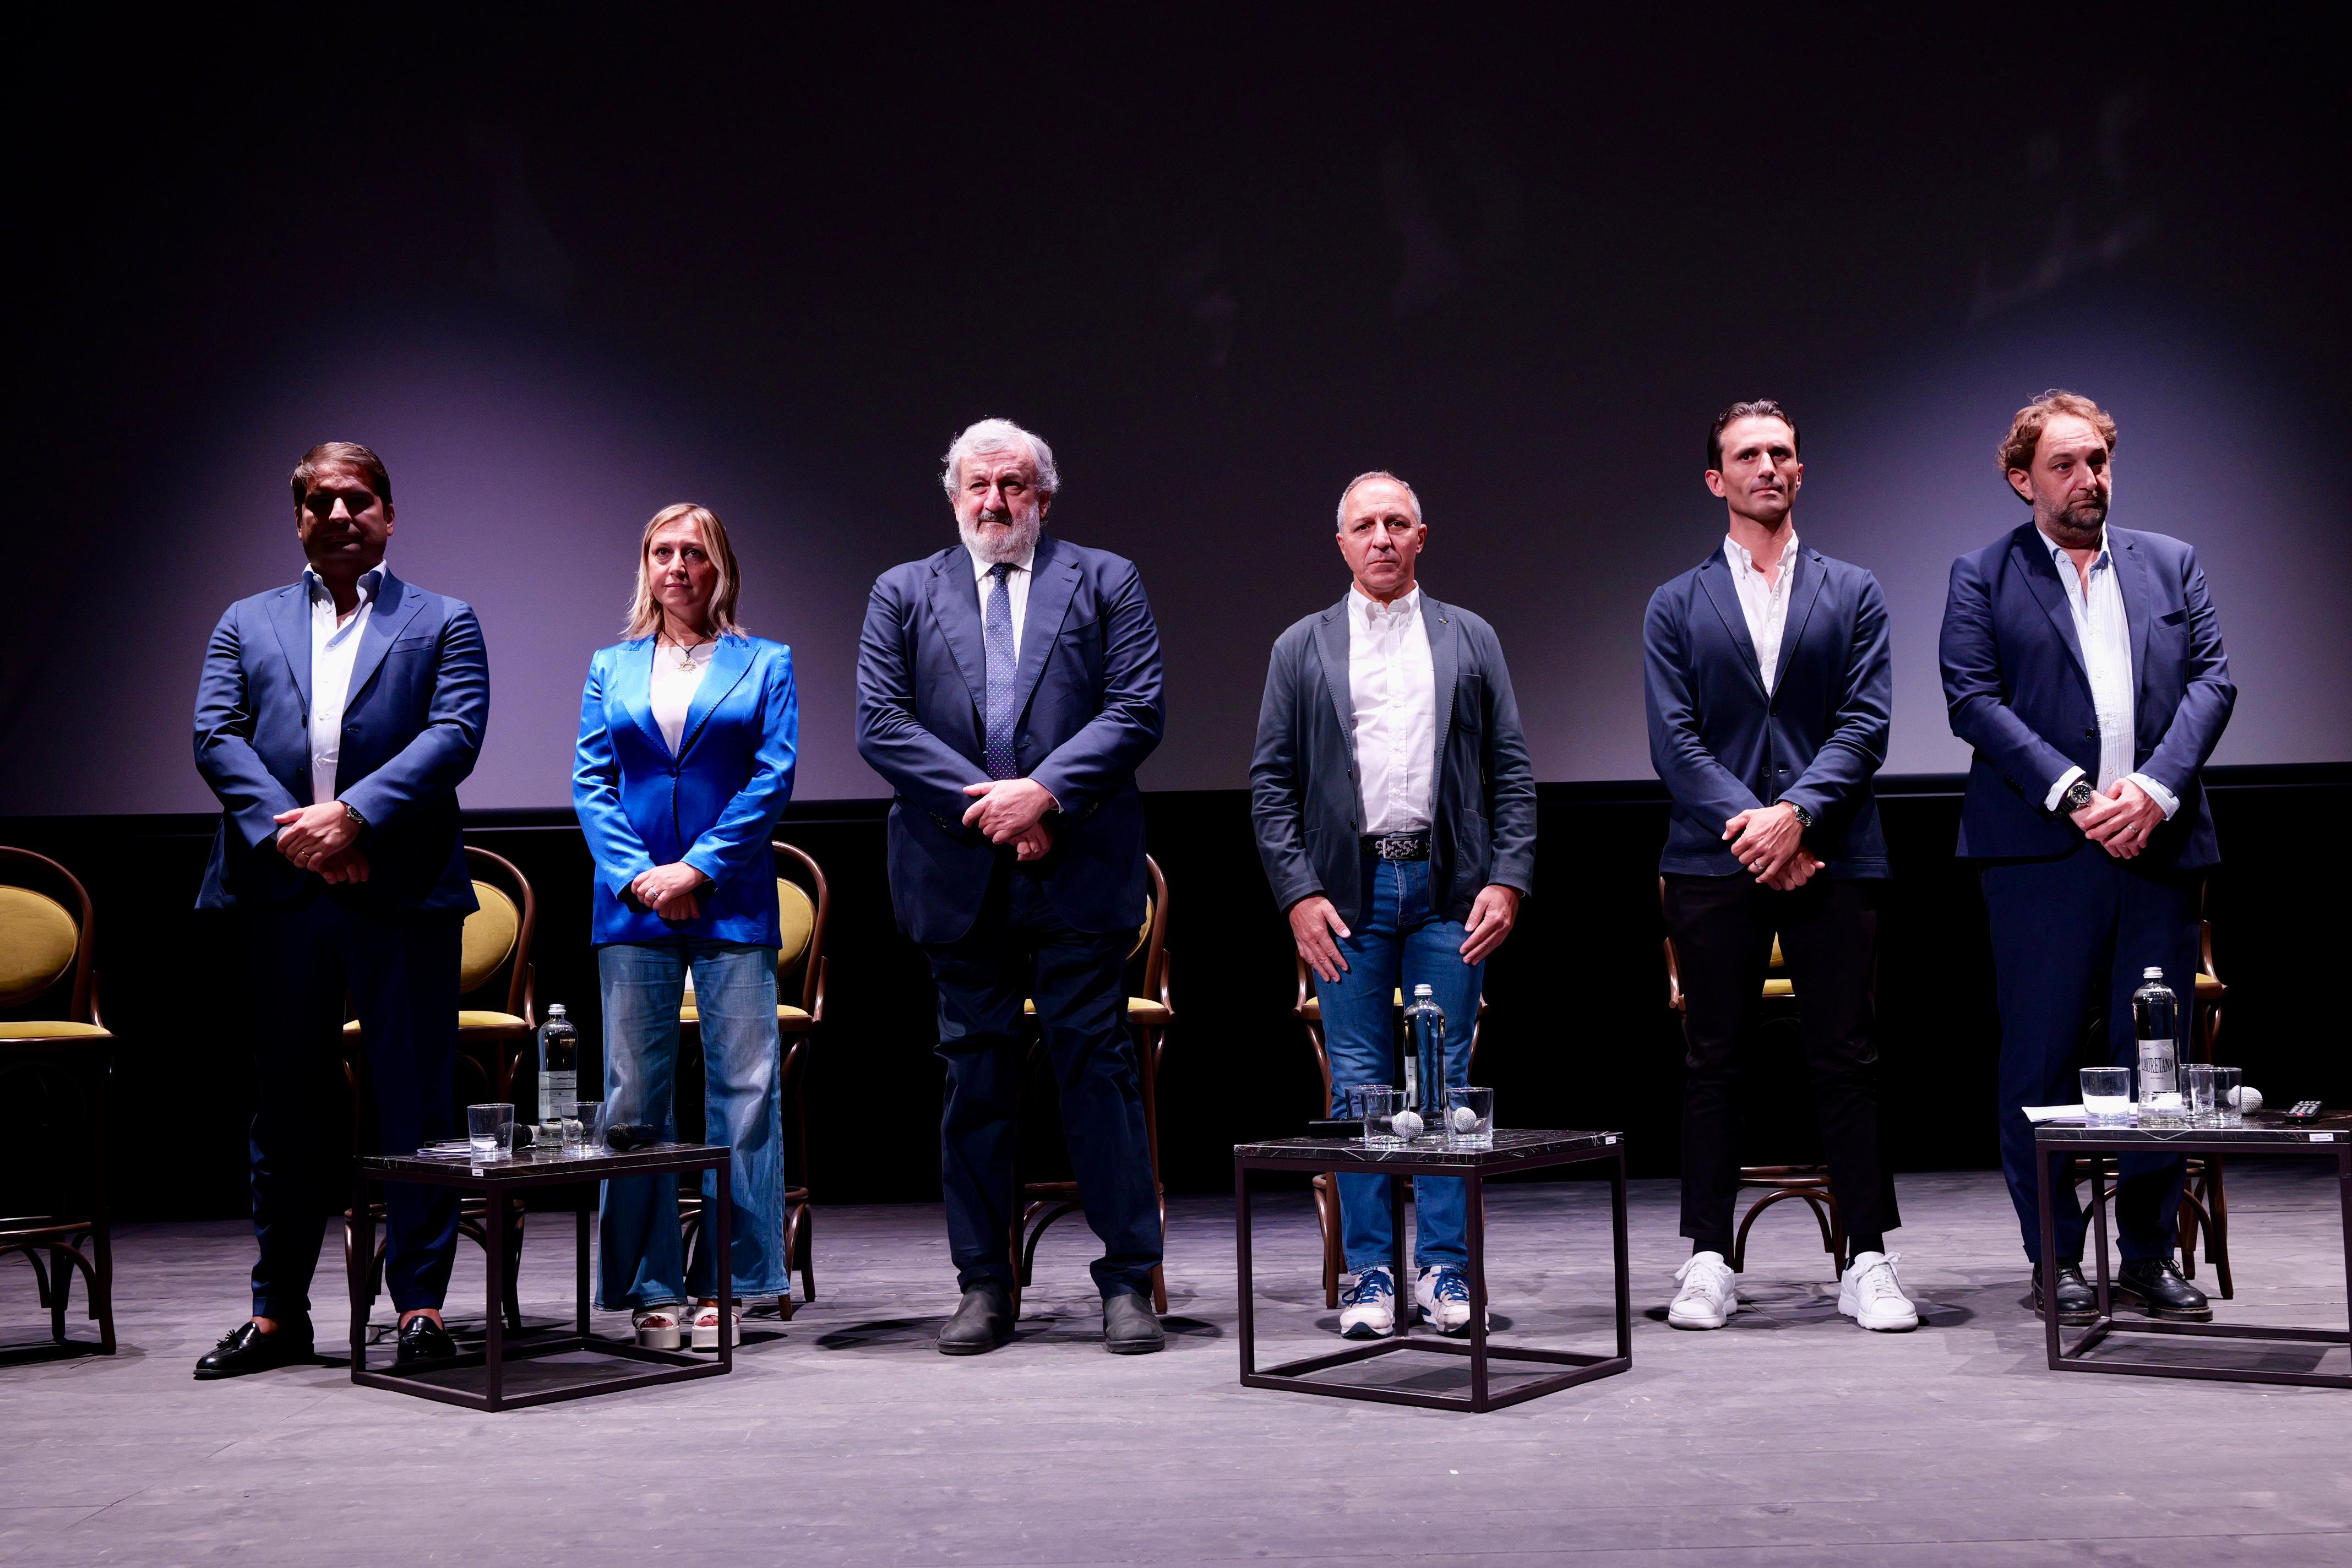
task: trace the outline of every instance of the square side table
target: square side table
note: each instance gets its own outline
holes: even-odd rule
[[[732,1371],[732,1335],[722,1329],[715,1362],[686,1351],[656,1351],[591,1332],[590,1205],[575,1209],[576,1321],[572,1333],[507,1347],[500,1296],[505,1260],[504,1226],[494,1222],[483,1227],[487,1258],[486,1349],[404,1370],[369,1367],[366,1339],[370,1297],[362,1289],[374,1250],[374,1223],[365,1192],[370,1182],[408,1182],[483,1193],[495,1221],[507,1196],[521,1189],[656,1173],[718,1172],[717,1198],[711,1216],[718,1306],[721,1325],[732,1321],[731,1273],[723,1261],[730,1256],[730,1149],[703,1144],[656,1144],[629,1151],[571,1156],[534,1149],[480,1164],[409,1155],[363,1156],[355,1163],[354,1245],[351,1253],[352,1382],[480,1410],[512,1409],[728,1373]],[[653,1370],[569,1386],[509,1394],[505,1386],[508,1362],[583,1352],[646,1364]],[[486,1369],[480,1389],[425,1382],[424,1376],[474,1365]]]
[[[1631,1329],[1624,1140],[1620,1132],[1497,1130],[1491,1151],[1452,1150],[1440,1145],[1374,1151],[1351,1139],[1297,1138],[1238,1145],[1234,1148],[1241,1383],[1244,1386],[1283,1389],[1328,1396],[1479,1413],[1510,1405],[1630,1369]],[[1256,1366],[1249,1176],[1254,1171],[1457,1177],[1465,1181],[1467,1273],[1471,1313],[1465,1341],[1411,1336],[1405,1298],[1390,1335],[1375,1342],[1260,1369]],[[1525,1171],[1595,1163],[1607,1164],[1612,1187],[1615,1302],[1616,1352],[1612,1356],[1492,1344],[1488,1338],[1483,1196],[1486,1178]],[[1328,1382],[1311,1374],[1406,1350],[1468,1358],[1472,1388],[1466,1395]],[[1489,1379],[1493,1361],[1526,1362],[1574,1368],[1496,1393]],[[1403,1183],[1391,1180],[1392,1268],[1402,1295],[1407,1289]]]
[[[2049,1260],[2057,1248],[2050,1156],[2073,1156],[2157,1152],[2226,1155],[2236,1161],[2249,1156],[2331,1158],[2336,1164],[2347,1293],[2347,1326],[2336,1329],[2119,1320],[2114,1315],[2108,1267],[2105,1206],[2095,1194],[2092,1208],[2099,1320],[2068,1343],[2054,1311],[2044,1310],[2047,1361],[2051,1370],[2352,1389],[2352,1375],[2086,1359],[2089,1351],[2118,1333],[2352,1346],[2352,1115],[2331,1115],[2309,1123],[2288,1123],[2274,1112],[2256,1112],[2240,1128],[2189,1128],[2090,1127],[2078,1121],[2045,1123],[2035,1128],[2042,1258]]]

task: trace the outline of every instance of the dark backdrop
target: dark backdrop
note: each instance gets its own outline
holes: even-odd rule
[[[179,13],[12,50],[16,408],[5,429],[10,520],[38,549],[0,583],[0,814],[161,813],[210,806],[185,756],[197,657],[223,604],[297,574],[286,471],[313,441],[357,437],[386,456],[399,504],[394,569],[481,609],[496,699],[470,808],[561,807],[586,656],[614,635],[643,521],[666,501],[705,500],[731,523],[747,570],[746,623],[795,647],[804,707],[803,799],[881,794],[851,746],[854,637],[876,573],[952,540],[934,465],[958,427],[1002,413],[1045,432],[1064,458],[1058,526],[1139,560],[1168,646],[1170,739],[1143,774],[1160,791],[1239,787],[1271,639],[1345,586],[1327,522],[1344,480],[1372,466],[1405,473],[1428,501],[1431,591],[1486,614],[1503,637],[1545,781],[1644,777],[1637,633],[1647,592],[1719,542],[1724,514],[1700,486],[1706,419],[1735,396],[1780,396],[1805,426],[1804,538],[1880,574],[1894,615],[1896,773],[1956,772],[1933,650],[1949,561],[2024,520],[1989,457],[2013,408],[2053,384],[2095,394],[2122,418],[2116,522],[2189,537],[2204,557],[2243,694],[2221,763],[2352,760],[2352,521],[2345,503],[2345,100],[2335,50],[2281,7],[2261,23],[2181,22],[2166,10],[1936,13],[1516,7],[1508,27],[1461,8],[781,8],[762,23],[652,22],[494,7],[457,23],[321,6]]]
[[[1637,1173],[1672,1174],[1678,1156],[1679,1033],[1665,1007],[1654,864],[1666,814],[1654,786],[1548,785],[1539,805],[1546,889],[1490,967],[1479,1076],[1495,1086],[1507,1124],[1622,1126]],[[0,840],[51,853],[84,878],[99,908],[105,1020],[120,1036],[115,1163],[121,1208],[137,1216],[226,1217],[246,1210],[244,1130],[252,1100],[245,995],[228,919],[188,907],[211,826],[203,818],[0,820]],[[1174,1007],[1160,1098],[1164,1175],[1178,1192],[1229,1189],[1233,1142],[1299,1132],[1317,1096],[1310,1052],[1294,1018],[1291,947],[1252,849],[1243,793],[1166,792],[1147,796],[1150,846],[1170,878]],[[938,1088],[930,987],[922,957],[890,924],[877,803],[796,805],[781,831],[824,866],[834,894],[828,1021],[812,1057],[810,1180],[822,1202],[936,1198]],[[1959,804],[1950,780],[1883,779],[1885,818],[1898,873],[1885,926],[1880,986],[1886,1146],[1899,1171],[1994,1164],[1993,986],[1975,876],[1951,857]],[[2210,889],[2219,964],[2231,987],[2220,1052],[2275,1103],[2306,1095],[2352,1104],[2352,1067],[2335,1035],[2330,978],[2352,942],[2345,901],[2315,890],[2304,846],[2314,827],[2352,813],[2352,769],[2232,770],[2213,791],[2228,864]],[[568,1004],[591,1042],[600,1037],[593,957],[586,942],[588,863],[577,828],[551,814],[476,814],[467,837],[518,862],[540,897],[539,998]],[[1803,1158],[1816,1147],[1797,1053],[1775,1045],[1757,1063],[1749,1083],[1750,1155],[1768,1163]],[[1060,1160],[1048,1097],[1034,1095],[1024,1160],[1044,1169]]]

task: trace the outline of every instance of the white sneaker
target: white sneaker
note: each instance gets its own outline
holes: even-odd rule
[[[633,1310],[631,1315],[636,1343],[643,1349],[675,1351],[680,1348],[680,1311],[677,1304],[657,1304]]]
[[[1918,1321],[1916,1310],[1901,1289],[1895,1268],[1901,1255],[1872,1251],[1858,1254],[1841,1278],[1838,1310],[1865,1329],[1882,1331],[1904,1331],[1915,1329]]]
[[[1668,1308],[1667,1321],[1671,1327],[1694,1330],[1719,1330],[1737,1310],[1736,1277],[1719,1252],[1703,1250],[1693,1255],[1674,1275],[1681,1288]]]
[[[691,1330],[691,1348],[698,1351],[716,1351],[719,1345],[719,1312],[716,1304],[704,1304],[696,1309]],[[728,1342],[730,1346],[740,1346],[741,1312],[740,1309],[731,1310],[730,1337]]]
[[[1386,1337],[1392,1332],[1395,1321],[1395,1293],[1392,1277],[1389,1269],[1377,1268],[1360,1271],[1356,1281],[1341,1297],[1340,1333],[1349,1339],[1371,1339]]]
[[[1425,1320],[1442,1334],[1454,1335],[1466,1331],[1472,1311],[1466,1279],[1462,1270],[1445,1266],[1421,1268],[1416,1280],[1414,1299]]]

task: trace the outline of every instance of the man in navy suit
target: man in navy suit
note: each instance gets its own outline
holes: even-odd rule
[[[870,595],[859,660],[858,749],[897,793],[888,821],[889,877],[896,917],[932,963],[947,1080],[941,1132],[945,1208],[962,1299],[938,1339],[942,1353],[982,1353],[1013,1335],[1013,1137],[1026,1046],[1023,1003],[1032,997],[1059,1089],[1062,1119],[1085,1214],[1107,1251],[1092,1270],[1103,1300],[1106,1346],[1122,1354],[1160,1350],[1164,1338],[1147,1300],[1163,1241],[1134,1051],[1126,1026],[1124,964],[1147,904],[1142,805],[1133,774],[1162,737],[1164,711],[1158,633],[1134,563],[1041,532],[1059,478],[1047,444],[1008,421],[976,423],[950,447],[942,476],[962,542],[881,574]]]
[[[2134,1066],[2136,1047],[2129,996],[2152,967],[2181,998],[2194,996],[2201,879],[2219,858],[2212,817],[2199,779],[2235,703],[2216,616],[2193,548],[2169,537],[2108,527],[2116,422],[2089,398],[2053,390],[2018,412],[1997,456],[2006,482],[2032,510],[2032,521],[1954,563],[1941,638],[1941,667],[1953,731],[1975,749],[1964,800],[1958,853],[1979,860],[1997,973],[2000,1022],[2000,1109],[2003,1168],[2034,1271],[2037,1302],[2048,1288],[2062,1322],[2094,1321],[2097,1303],[2080,1269],[2085,1216],[2058,1162],[2057,1258],[2042,1258],[2032,1133],[2021,1107],[2078,1100],[2076,1068],[2090,1033],[2090,1062]],[[2116,1208],[2123,1258],[2116,1292],[2158,1319],[2210,1320],[2208,1300],[2180,1276],[2171,1247],[2185,1167],[2179,1156],[2125,1155]]]
[[[488,671],[481,629],[469,606],[404,583],[382,567],[394,517],[387,475],[376,455],[356,443],[328,442],[307,452],[291,476],[298,536],[310,564],[299,582],[231,605],[208,646],[194,710],[195,762],[223,810],[197,906],[236,910],[246,940],[256,1005],[257,1103],[250,1135],[252,1213],[260,1253],[252,1275],[252,1314],[196,1363],[198,1379],[236,1376],[310,1358],[313,1340],[308,1292],[327,1219],[346,1205],[349,1174],[338,1167],[341,1007],[348,994],[360,1020],[380,1149],[404,1153],[449,1133],[462,921],[477,905],[464,859],[455,788],[474,768],[488,721]],[[458,1215],[449,1189],[388,1184],[386,1279],[400,1320],[397,1357],[404,1364],[455,1352],[440,1318]]]
[[[1719,1329],[1738,1306],[1729,1264],[1738,1166],[1732,1089],[1754,1033],[1776,933],[1789,965],[1830,1179],[1853,1251],[1840,1284],[1839,1310],[1867,1329],[1901,1331],[1917,1325],[1883,1235],[1899,1224],[1891,1181],[1879,1157],[1873,999],[1875,939],[1888,861],[1871,783],[1888,745],[1892,685],[1887,611],[1873,574],[1799,545],[1792,515],[1803,472],[1796,423],[1777,403],[1735,403],[1709,429],[1706,485],[1728,508],[1725,543],[1653,595],[1645,619],[1645,697],[1652,760],[1674,803],[1661,867],[1665,922],[1680,958],[1686,1044],[1682,1232],[1694,1242],[1667,1318],[1675,1328]]]

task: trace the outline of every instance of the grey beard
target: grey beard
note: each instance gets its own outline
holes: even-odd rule
[[[1023,521],[1013,523],[1009,532],[1001,532],[983,538],[978,528],[978,521],[1004,521],[1001,514],[984,512],[971,524],[966,524],[959,518],[959,531],[964,544],[980,560],[987,564],[1017,563],[1033,550],[1041,532],[1042,520],[1034,513]]]
[[[2069,548],[2088,549],[2098,547],[2103,539],[2106,510],[2103,507],[2092,520],[2082,521],[2074,509],[2070,508],[2047,521],[2046,531],[2053,540]]]

